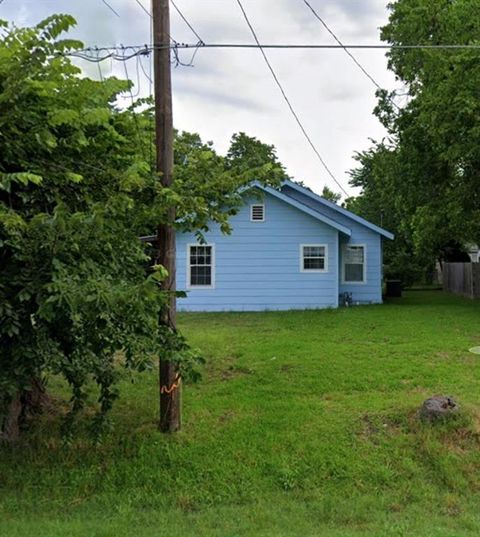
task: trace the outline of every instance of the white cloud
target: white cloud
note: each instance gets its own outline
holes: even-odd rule
[[[178,129],[196,131],[206,140],[212,140],[219,151],[225,152],[233,132],[244,131],[276,146],[279,156],[291,175],[318,191],[326,184],[335,190],[339,190],[323,169],[292,118],[258,50],[205,49],[199,51],[193,68],[179,67],[173,70],[174,100],[174,122]],[[384,131],[372,112],[376,103],[373,85],[342,50],[266,50],[272,63],[293,104],[319,150],[339,180],[349,192],[347,171],[355,165],[352,157],[355,152],[370,146],[369,138],[381,138]],[[22,25],[35,23],[53,12],[70,12],[78,19],[78,25],[73,34],[88,45],[142,44],[150,41],[150,20],[134,0],[109,0],[121,17],[117,17],[99,0],[6,0],[0,7],[0,17]],[[242,0],[261,42],[278,43],[332,43],[333,39],[313,16],[302,0]],[[388,15],[384,0],[308,0],[344,43],[379,43],[379,26],[387,21]],[[205,42],[254,42],[235,0],[176,0],[179,6]],[[385,57],[381,51],[351,51],[382,86],[391,89],[396,86],[393,75],[387,71]],[[195,42],[196,38],[172,8],[172,34],[179,42]],[[123,65],[106,62],[101,67],[104,75],[124,76]],[[149,92],[149,83],[140,71],[140,93]],[[128,63],[128,74],[136,82],[136,65],[134,59]],[[88,68],[88,75],[97,77],[96,69]],[[149,0],[142,0],[144,7],[149,7]],[[189,54],[183,53],[181,58],[188,60]]]

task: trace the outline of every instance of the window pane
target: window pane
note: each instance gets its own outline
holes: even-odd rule
[[[345,248],[344,257],[344,263],[355,264],[363,264],[364,260],[364,250],[363,246],[349,246]]]
[[[304,258],[304,270],[323,270],[325,267],[325,260],[322,256],[322,258]]]
[[[211,266],[192,266],[191,269],[191,279],[190,281],[191,285],[211,285]]]
[[[322,256],[322,258],[325,254],[325,247],[321,246],[305,246],[303,249],[303,253],[304,257],[318,257]]]
[[[204,264],[211,265],[211,246],[192,246],[190,250],[190,264],[193,265],[206,265]]]
[[[363,282],[363,263],[361,264],[345,264],[345,273],[344,277],[346,282]]]

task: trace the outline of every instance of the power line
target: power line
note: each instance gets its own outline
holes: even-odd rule
[[[328,45],[302,44],[298,45],[276,44],[246,44],[224,43],[180,43],[170,38],[173,42],[160,44],[99,47],[90,47],[68,51],[55,52],[53,56],[59,56],[77,58],[93,63],[97,63],[105,60],[126,61],[140,55],[149,56],[152,51],[169,48],[173,52],[175,66],[191,67],[198,51],[203,48],[264,49],[344,49],[348,48],[377,49],[461,49],[480,50],[480,45],[342,45]],[[179,50],[195,50],[187,64],[180,59]],[[392,103],[398,108],[397,104],[388,96]]]
[[[101,83],[102,81],[103,83],[104,79],[101,67],[101,63],[99,60],[97,63],[98,71]],[[97,52],[97,58],[98,56],[99,52],[98,54]]]
[[[140,1],[141,0],[135,0],[136,2],[145,13],[151,18],[152,16],[151,14],[144,6]]]
[[[131,101],[131,107],[133,114],[134,122],[136,130],[137,136],[137,141],[144,160],[146,160],[145,148],[143,143],[138,121],[137,115],[134,109],[135,105],[134,96],[131,88],[131,84],[129,84],[128,90]],[[130,82],[127,66],[127,62],[125,61],[123,62],[126,79]],[[137,77],[138,75],[138,63],[137,65]],[[138,62],[138,56],[137,59]],[[138,96],[138,91],[137,94]]]
[[[203,45],[204,43],[203,39],[202,39],[191,24],[187,19],[182,12],[178,7],[174,1],[175,0],[170,0],[171,3],[177,12],[185,23],[190,29],[197,38],[199,43]]]
[[[120,17],[119,13],[105,0],[101,0],[105,6],[106,5],[117,17]]]
[[[480,45],[474,44],[448,44],[440,45],[418,44],[407,45],[395,44],[345,44],[341,45],[327,44],[270,44],[232,43],[204,43],[203,47],[208,48],[241,48],[250,49],[254,48],[273,49],[385,49],[389,50],[430,49],[480,49]],[[195,44],[179,43],[178,48],[191,48],[196,46]]]
[[[152,15],[149,10],[145,8],[145,6],[139,1],[141,0],[135,0],[135,1],[144,12],[150,19],[152,19]],[[178,42],[170,35],[169,34],[169,38],[174,44],[178,44]]]
[[[320,162],[329,175],[348,198],[349,195],[336,178],[324,160],[311,139],[284,90],[268,58],[259,41],[255,31],[250,21],[240,0],[236,0],[241,10],[247,24],[257,44],[268,67],[282,95],[294,118],[301,130],[304,136],[318,158]]]
[[[111,58],[118,60],[129,59],[140,54],[148,54],[155,49],[162,49],[169,48],[174,50],[206,48],[219,49],[290,49],[294,50],[307,49],[371,49],[404,50],[423,49],[427,50],[431,49],[442,50],[480,50],[480,45],[376,45],[354,44],[332,45],[334,44],[264,44],[226,43],[182,43],[174,41],[172,37],[173,43],[168,43],[152,45],[108,46],[110,47],[89,47],[67,52],[57,52],[56,55],[80,57],[90,61],[101,61]],[[131,55],[127,57],[118,55],[118,49],[133,51]],[[102,57],[97,58],[90,55],[94,50],[95,54],[97,51],[108,53]]]
[[[138,58],[140,59],[140,67],[145,77],[149,82],[150,85],[153,82],[151,76],[151,71],[150,74],[148,74],[145,69],[141,60],[141,59],[140,55]],[[149,64],[151,63],[150,61]]]
[[[345,52],[365,75],[379,90],[384,90],[373,77],[363,66],[351,52],[346,48],[342,42],[338,37],[311,5],[308,0],[302,0],[305,4],[310,10],[314,16],[318,19],[323,26],[335,40],[342,48]],[[390,101],[397,109],[401,108],[396,104],[390,96],[389,99]]]
[[[175,44],[171,48],[173,52],[175,67],[178,67],[179,65],[188,67],[193,66],[193,62],[200,46],[204,44],[202,39],[178,7],[173,0],[170,0],[172,4],[178,13],[197,38],[199,40],[195,46],[195,50],[189,62],[187,63],[182,62],[178,54],[178,47],[179,43],[169,34],[169,39]],[[147,10],[140,0],[135,0],[135,1],[148,17],[152,20],[152,15],[149,10]],[[152,47],[152,50],[156,48],[161,48],[159,47]]]
[[[366,70],[353,55],[349,51],[327,24],[319,15],[308,1],[309,0],[302,0],[311,11],[314,16],[318,19],[323,26],[348,55],[352,60],[360,69],[370,80],[378,89],[382,89],[380,85],[376,81]]]

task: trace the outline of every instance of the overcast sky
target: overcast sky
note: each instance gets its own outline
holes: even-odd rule
[[[173,70],[174,122],[178,129],[198,132],[204,140],[211,140],[220,153],[226,152],[232,133],[242,131],[276,146],[279,158],[294,179],[303,181],[315,191],[320,191],[325,184],[336,191],[340,190],[324,170],[295,123],[258,50],[204,49],[197,54],[193,67],[178,67]],[[353,154],[370,146],[370,138],[379,140],[384,136],[384,130],[372,113],[375,103],[375,87],[344,52],[340,50],[267,50],[268,55],[287,94],[315,144],[335,176],[348,192],[355,193],[348,185],[348,172],[355,164]],[[150,19],[135,0],[107,0],[120,16],[116,16],[101,0],[5,0],[0,6],[0,17],[21,26],[34,24],[52,13],[71,13],[79,23],[73,34],[87,45],[101,46],[141,44],[150,42]],[[262,43],[334,43],[333,39],[313,16],[302,0],[243,0],[243,5]],[[379,44],[379,29],[387,20],[386,0],[310,0],[311,4],[344,43]],[[177,4],[205,42],[251,43],[253,39],[235,0],[176,0]],[[393,89],[396,85],[393,75],[387,69],[387,62],[383,50],[354,50],[353,54],[382,87]],[[195,37],[172,8],[172,37],[181,42],[195,42]],[[138,79],[136,60],[130,60],[127,67],[129,77],[134,80],[140,95],[149,94],[149,83],[141,70]],[[102,74],[125,77],[124,65],[102,62]],[[92,77],[99,77],[97,65],[86,65],[85,72]],[[142,66],[148,74],[149,60],[144,60]],[[149,0],[138,0],[149,10]]]

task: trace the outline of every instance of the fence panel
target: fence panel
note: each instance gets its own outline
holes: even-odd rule
[[[443,270],[443,286],[444,290],[470,298],[480,298],[480,263],[444,263]]]

